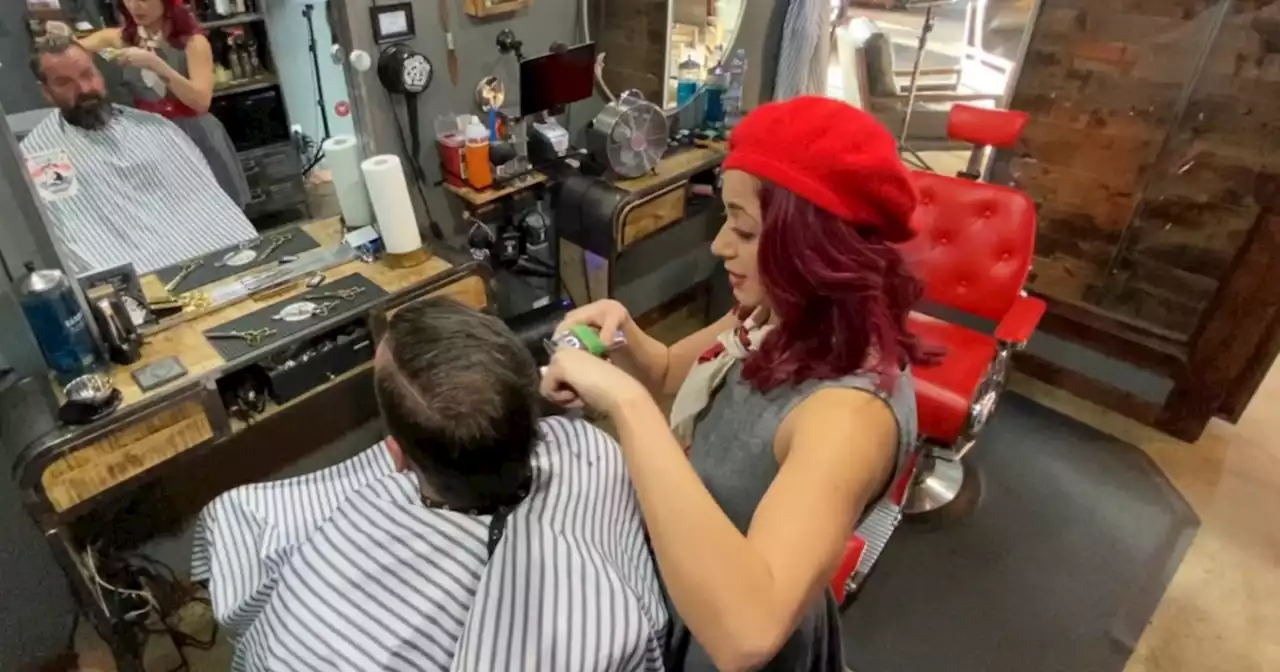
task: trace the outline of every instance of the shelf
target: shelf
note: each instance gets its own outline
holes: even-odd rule
[[[273,75],[264,76],[245,80],[240,80],[225,86],[215,86],[213,93],[214,98],[215,97],[268,88],[277,85],[279,82],[278,78]]]
[[[496,189],[476,190],[469,187],[460,187],[446,183],[445,188],[473,206],[482,206],[506,196],[533,186],[547,182],[547,176],[534,170],[520,177],[516,178]]]
[[[247,13],[204,22],[200,25],[207,30],[247,24],[262,21],[266,18],[262,14],[256,13]]]

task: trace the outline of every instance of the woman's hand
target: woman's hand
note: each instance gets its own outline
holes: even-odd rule
[[[137,68],[154,72],[161,75],[167,66],[164,60],[151,50],[135,47],[129,47],[120,50],[114,59],[123,66]]]
[[[630,320],[630,316],[626,308],[616,300],[604,299],[586,305],[570,311],[556,329],[557,334],[568,331],[570,327],[583,324],[596,328],[599,332],[602,341],[608,343],[612,341],[615,334],[623,329]]]
[[[610,362],[577,349],[566,348],[558,351],[542,372],[541,393],[548,399],[563,406],[575,407],[585,405],[611,416],[615,415],[626,405],[636,399],[651,399],[649,393],[640,382]]]

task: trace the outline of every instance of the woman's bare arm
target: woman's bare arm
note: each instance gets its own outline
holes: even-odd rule
[[[683,383],[697,357],[714,343],[717,335],[738,325],[739,321],[732,313],[669,347],[641,330],[631,317],[627,319],[621,329],[628,342],[627,346],[612,356],[613,361],[643,384],[654,398],[661,398],[675,394]]]
[[[83,48],[93,53],[98,53],[105,49],[111,48],[118,49],[125,46],[121,35],[121,29],[117,28],[107,28],[102,30],[96,31],[82,38],[76,40]]]
[[[210,43],[202,34],[190,37],[185,48],[188,74],[184,76],[162,60],[162,66],[157,73],[164,79],[169,89],[179,100],[199,113],[208,112],[212,100],[213,84],[213,59]]]
[[[738,531],[706,489],[650,398],[629,399],[613,416],[662,576],[677,611],[720,670],[750,670],[770,660],[788,639],[808,604],[818,596],[830,579],[859,514],[891,474],[897,429],[892,412],[876,397],[856,390],[834,389],[817,392],[787,415],[775,441],[779,453],[785,456],[778,474],[760,503],[746,536]]]

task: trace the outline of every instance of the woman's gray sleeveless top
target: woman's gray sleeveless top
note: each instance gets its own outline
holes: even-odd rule
[[[878,391],[879,375],[872,373],[860,373],[833,380],[809,381],[793,387],[778,388],[765,393],[757,392],[741,378],[741,363],[736,363],[696,427],[690,455],[692,465],[715,500],[740,531],[746,533],[758,505],[780,469],[774,453],[774,438],[781,423],[790,411],[814,392],[828,388],[849,388],[867,390],[888,404],[898,422],[899,436],[895,473],[905,462],[918,434],[914,388],[909,371],[900,375],[891,392]],[[809,606],[792,636],[764,670],[780,672],[841,672],[843,665],[838,612],[833,595],[827,590]],[[667,669],[690,672],[715,671],[714,664],[672,608],[673,626]]]

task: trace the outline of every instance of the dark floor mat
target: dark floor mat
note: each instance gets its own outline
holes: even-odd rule
[[[1187,504],[1142,451],[1022,397],[1008,393],[971,457],[982,474],[984,491],[976,510],[966,519],[935,528],[905,523],[892,540],[863,591],[843,615],[845,659],[856,672],[1012,671],[1119,672],[1123,668],[1200,523]]]

